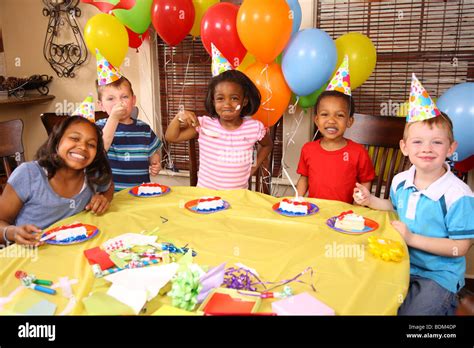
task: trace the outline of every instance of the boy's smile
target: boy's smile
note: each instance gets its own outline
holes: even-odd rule
[[[333,144],[345,143],[343,138],[345,130],[351,126],[354,118],[349,116],[349,112],[347,104],[343,98],[332,96],[326,96],[319,103],[317,112],[315,116],[314,121],[319,130],[324,137],[321,141],[322,144],[335,143]]]
[[[421,122],[416,122],[408,128],[407,138],[400,141],[400,147],[404,155],[408,156],[412,164],[414,164],[418,170],[426,172],[431,172],[443,169],[446,158],[452,155],[458,145],[455,141],[451,144],[447,134],[447,130],[442,127],[428,125]]]

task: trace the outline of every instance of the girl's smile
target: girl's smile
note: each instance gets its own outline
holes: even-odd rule
[[[90,165],[93,161],[97,152],[97,142],[98,142],[96,133],[92,125],[85,122],[72,123],[66,130],[59,143],[57,152],[66,164],[66,166],[72,169],[81,170]]]

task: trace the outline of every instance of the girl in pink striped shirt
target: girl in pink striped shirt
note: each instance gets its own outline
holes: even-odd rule
[[[249,179],[272,150],[272,142],[267,131],[262,123],[249,117],[257,111],[260,105],[261,96],[258,90],[251,80],[242,72],[235,70],[228,70],[211,79],[208,88],[205,107],[210,116],[197,117],[192,111],[180,111],[169,125],[166,132],[165,137],[168,142],[175,143],[198,137],[200,161],[197,186],[219,190],[226,189],[247,189]],[[257,154],[256,162],[253,166],[253,150],[256,143],[260,145]]]

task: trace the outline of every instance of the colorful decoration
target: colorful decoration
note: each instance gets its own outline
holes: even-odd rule
[[[98,86],[103,86],[109,84],[118,80],[122,77],[122,75],[117,68],[116,68],[102,55],[98,49],[96,49],[97,70],[98,82]]]
[[[231,65],[228,61],[221,53],[213,43],[211,43],[212,51],[212,75],[213,77],[218,75],[225,71],[232,70],[232,66]]]
[[[405,255],[403,246],[400,242],[389,239],[373,236],[368,237],[368,249],[371,254],[385,261],[389,261],[400,262]]]
[[[90,122],[95,123],[95,107],[92,95],[90,94],[89,96],[85,98],[83,102],[80,105],[74,112],[71,116],[80,116],[85,118],[90,121]]]
[[[417,78],[413,72],[412,77],[411,88],[409,102],[409,112],[407,116],[407,122],[414,122],[421,121],[436,117],[441,114],[439,110],[425,89]]]
[[[346,54],[343,61],[334,75],[326,89],[328,91],[335,90],[347,95],[351,96],[350,80],[349,65],[349,60]]]

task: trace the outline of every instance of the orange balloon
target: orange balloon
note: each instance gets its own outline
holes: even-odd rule
[[[285,0],[245,0],[240,7],[237,17],[237,30],[241,41],[247,50],[256,57],[258,61],[269,64],[280,54],[287,44],[291,36],[292,30],[293,15],[288,4]]]
[[[291,91],[284,78],[280,64],[274,63],[269,65],[257,62],[247,68],[244,72],[254,83],[260,91],[262,97],[260,107],[257,112],[253,116],[253,118],[259,120],[267,127],[271,127],[278,121],[285,111],[289,104],[291,96]]]

